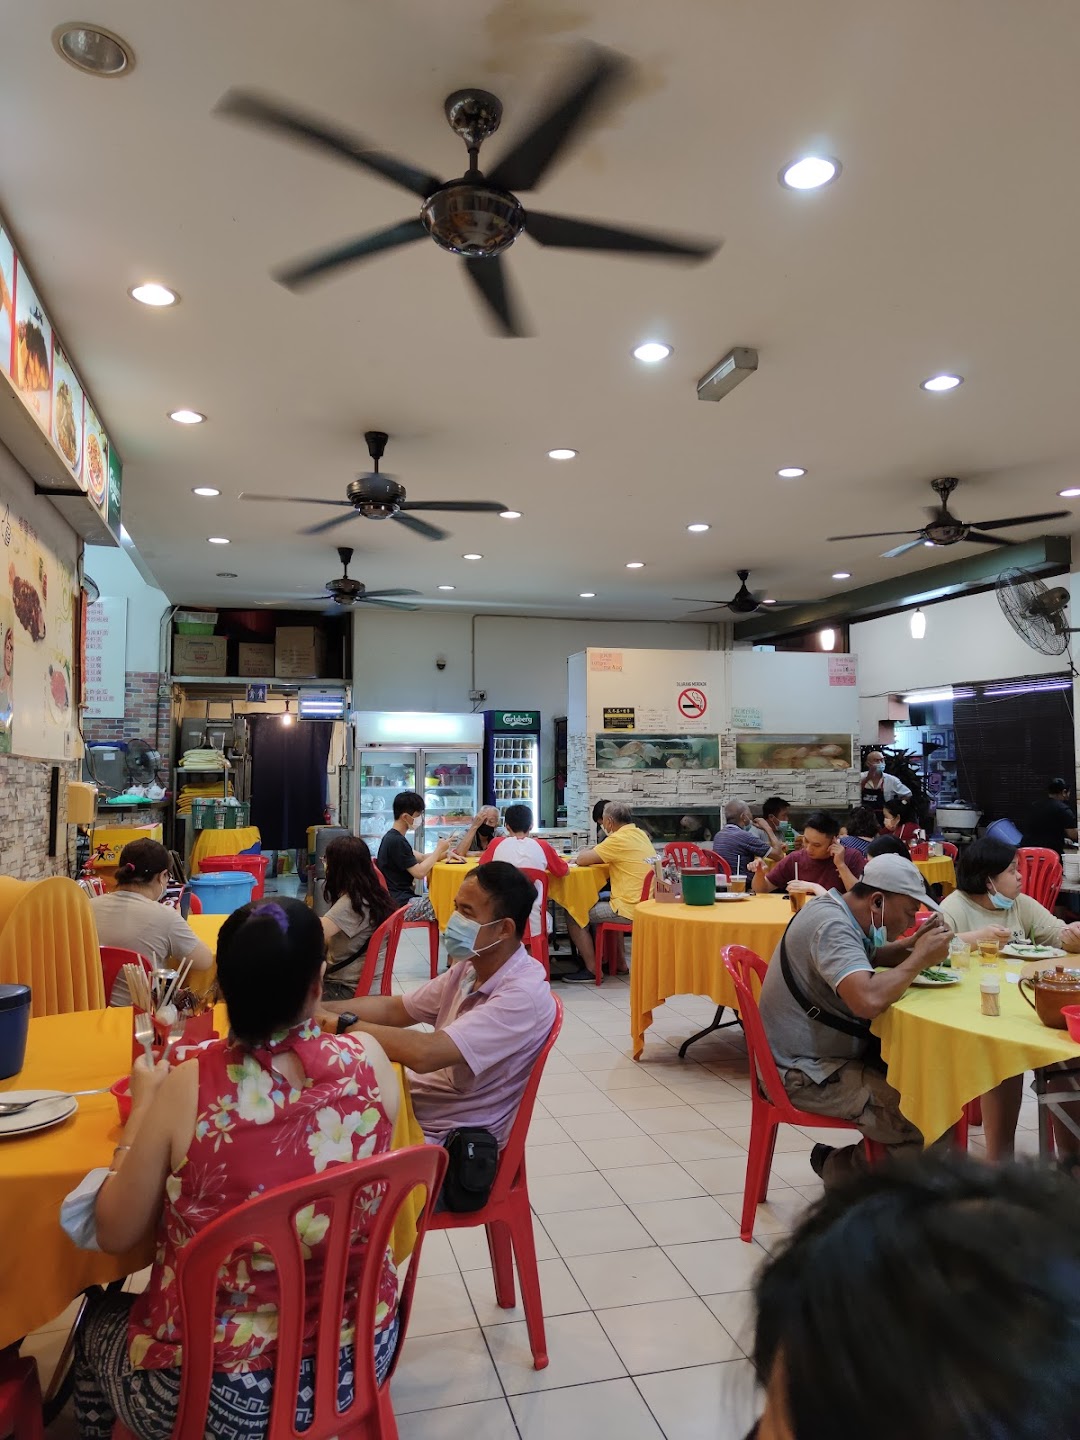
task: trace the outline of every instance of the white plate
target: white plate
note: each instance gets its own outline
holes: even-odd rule
[[[717,891],[715,898],[718,903],[729,902],[737,902],[746,901],[754,897],[748,893],[737,893],[721,892]]]
[[[22,1135],[49,1128],[69,1118],[77,1109],[78,1103],[76,1097],[68,1093],[52,1090],[32,1090],[0,1091],[0,1100],[7,1102],[38,1100],[43,1101],[18,1114],[0,1117],[0,1137]]]
[[[941,980],[933,980],[920,973],[909,983],[914,987],[925,988],[942,988],[961,983],[963,979],[962,975],[958,973]]]
[[[1001,949],[1000,954],[1007,957],[1018,958],[1026,961],[1035,962],[1052,959],[1065,958],[1068,953],[1062,949],[1048,946],[1029,946],[1016,943],[1011,943]]]

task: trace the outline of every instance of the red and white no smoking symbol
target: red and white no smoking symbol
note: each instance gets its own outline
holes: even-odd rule
[[[680,691],[677,703],[680,714],[686,719],[699,719],[705,714],[707,707],[707,697],[703,690],[691,687]]]

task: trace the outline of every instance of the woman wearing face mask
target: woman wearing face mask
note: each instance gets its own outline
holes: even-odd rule
[[[981,940],[997,940],[1004,944],[1014,937],[1025,942],[1051,946],[1073,953],[1080,953],[1080,923],[1067,924],[1022,891],[1015,848],[986,835],[962,850],[957,863],[957,888],[942,902],[941,913],[951,929],[968,942],[976,944]],[[1015,1132],[1021,1103],[1023,1075],[1008,1078],[981,1099],[988,1159],[996,1161],[1009,1158],[1014,1150]],[[1063,1150],[1075,1153],[1078,1142],[1063,1126],[1054,1125]]]
[[[882,820],[885,831],[904,841],[909,846],[925,838],[923,832],[918,824],[914,809],[906,802],[900,799],[891,799],[884,802]]]
[[[151,839],[141,839],[130,843],[122,849],[116,874],[116,890],[91,900],[100,945],[132,950],[147,958],[158,968],[173,968],[182,960],[192,956],[192,968],[197,971],[209,971],[214,962],[212,953],[175,909],[159,903],[166,893],[170,876],[170,855],[163,845]],[[126,1006],[132,1003],[122,972],[114,983],[108,1002],[112,1006]]]

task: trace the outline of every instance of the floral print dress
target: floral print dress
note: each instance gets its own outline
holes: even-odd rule
[[[196,1129],[184,1161],[168,1175],[149,1287],[133,1307],[128,1336],[132,1367],[167,1370],[181,1365],[182,1349],[176,1265],[181,1248],[214,1219],[266,1190],[327,1169],[331,1165],[387,1152],[391,1145],[392,1123],[381,1102],[375,1072],[365,1057],[361,1036],[328,1036],[306,1021],[253,1049],[226,1038],[198,1052],[199,1078]],[[233,1254],[220,1271],[214,1366],[215,1371],[259,1370],[274,1366],[277,1334],[277,1288],[272,1257],[257,1242]],[[304,1354],[314,1354],[322,1265],[320,1253],[329,1225],[329,1216],[314,1204],[298,1212],[297,1227],[307,1261]],[[357,1226],[350,1255],[341,1345],[354,1340],[352,1320],[362,1264],[366,1263],[367,1227],[381,1200],[374,1187],[357,1208]],[[397,1282],[392,1254],[384,1254],[376,1317],[376,1340],[396,1320]],[[275,1055],[292,1050],[307,1078],[297,1089],[274,1067]]]

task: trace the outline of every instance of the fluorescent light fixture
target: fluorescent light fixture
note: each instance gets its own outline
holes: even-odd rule
[[[928,539],[923,542],[924,548],[935,548],[935,542]]]
[[[697,522],[687,525],[688,532],[693,533],[705,533],[712,527],[707,523],[701,522]]]
[[[1028,693],[1039,693],[1051,691],[1062,691],[1071,689],[1073,683],[1071,678],[1064,677],[1052,679],[1013,683],[1005,682],[995,685],[986,685],[982,687],[982,692],[985,697],[996,698],[1012,696]]]
[[[181,425],[197,425],[205,422],[207,417],[203,414],[190,409],[182,408],[168,413],[168,418]]]
[[[167,287],[156,282],[145,282],[131,288],[128,292],[129,296],[139,303],[152,308],[168,308],[178,303],[180,297],[176,292]]]
[[[579,598],[595,598],[597,592],[580,592]]]
[[[210,498],[218,497],[221,493],[219,489],[213,487],[203,486],[193,487],[192,493],[199,497]]]
[[[300,687],[298,691],[298,716],[299,720],[312,719],[344,720],[346,699],[344,690],[322,687]]]
[[[836,632],[832,627],[823,628],[819,633],[819,643],[823,651],[833,651],[836,641]]]
[[[963,377],[957,375],[944,373],[932,376],[923,381],[920,388],[931,393],[940,393],[950,391],[960,386],[963,382]]]
[[[926,616],[920,607],[911,613],[910,622],[910,631],[911,637],[915,640],[921,640],[925,637],[926,631]]]
[[[829,183],[839,175],[841,168],[840,161],[827,157],[810,155],[803,157],[785,167],[780,173],[780,183],[787,188],[798,190],[810,190],[819,188]]]
[[[761,602],[764,605],[774,605],[778,602],[772,598],[763,598]],[[768,647],[771,648],[776,648],[774,647]]]
[[[952,686],[942,687],[942,688],[910,692],[902,694],[900,698],[906,704],[922,704],[953,700],[957,693]]]
[[[470,738],[464,724],[474,717],[432,713],[404,712],[378,712],[373,716],[364,717],[369,721],[374,720],[373,732],[376,739],[396,741],[405,740],[414,745],[429,743],[459,743]]]
[[[779,478],[790,479],[803,477],[807,472],[803,467],[790,466],[778,469],[777,474]]]
[[[851,572],[841,571],[833,573],[831,579],[839,581],[851,578]]]
[[[645,562],[635,561],[631,562],[627,562],[625,568],[634,569],[644,568]]]
[[[555,448],[547,452],[549,458],[558,461],[564,461],[572,459],[576,457],[578,453],[576,450],[569,448]]]
[[[499,513],[499,518],[502,518],[506,520],[513,520],[518,518],[522,518],[522,512],[515,510],[507,510]]]
[[[208,537],[208,543],[219,545],[228,545],[231,541],[225,537],[214,537]]]
[[[758,368],[758,352],[750,347],[736,347],[697,382],[698,400],[719,401]]]
[[[440,591],[452,591],[456,588],[454,585],[446,584],[442,584],[437,587]]]
[[[640,343],[633,351],[633,356],[640,361],[649,364],[657,363],[669,357],[672,352],[672,347],[663,342],[653,341]]]
[[[462,558],[468,561],[480,561],[484,557],[479,553],[472,552],[464,554]]]
[[[1071,499],[1080,497],[1080,487],[1071,487],[1060,490],[1058,493],[1059,497]]]

